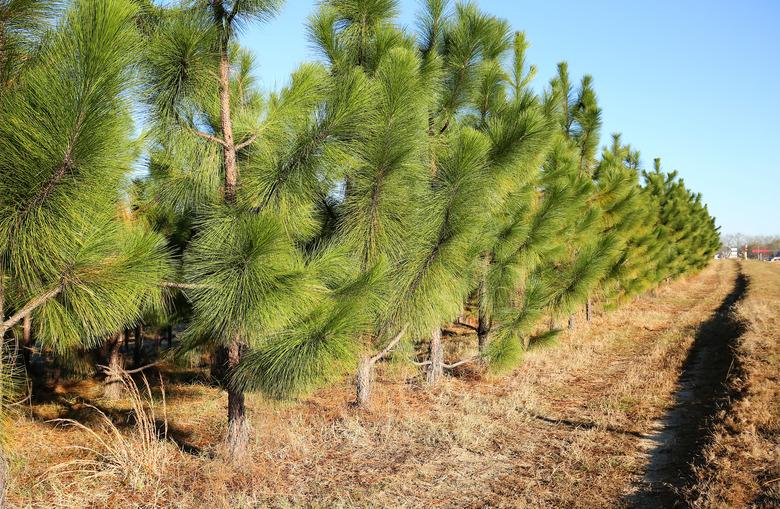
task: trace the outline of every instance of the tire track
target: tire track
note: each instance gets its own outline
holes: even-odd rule
[[[735,318],[731,308],[745,296],[748,280],[740,268],[734,283],[734,288],[710,319],[702,324],[688,353],[680,374],[674,404],[664,417],[658,421],[655,431],[642,439],[642,447],[648,449],[649,461],[636,493],[629,501],[629,506],[640,509],[687,507],[683,491],[692,480],[692,465],[697,463],[709,436],[708,431],[716,415],[728,402],[728,390],[726,382],[735,362],[734,348],[745,327]]]

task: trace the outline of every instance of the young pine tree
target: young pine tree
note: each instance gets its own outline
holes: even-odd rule
[[[137,151],[132,137],[131,102],[134,90],[135,51],[139,41],[134,22],[137,11],[131,2],[115,0],[104,2],[77,1],[67,9],[41,41],[33,58],[17,69],[19,73],[1,97],[3,113],[0,191],[0,338],[10,328],[24,322],[24,336],[29,337],[32,329],[39,344],[66,359],[74,349],[92,348],[138,319],[143,301],[162,298],[161,281],[168,273],[168,255],[161,238],[149,231],[123,224],[119,216],[120,192]]]

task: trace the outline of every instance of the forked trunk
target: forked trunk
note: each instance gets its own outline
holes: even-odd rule
[[[250,432],[249,423],[246,418],[245,397],[243,391],[232,387],[228,384],[227,388],[228,398],[228,427],[226,439],[226,444],[229,457],[234,460],[239,460],[246,455],[249,442]],[[228,365],[228,369],[234,369],[239,363],[241,355],[241,346],[237,337],[230,344],[227,349]]]
[[[369,353],[364,354],[360,360],[356,376],[356,397],[355,406],[360,407],[367,407],[370,397],[372,380],[374,365],[390,353],[400,342],[404,336],[409,324],[403,326],[399,332],[389,341],[383,350],[372,357]]]
[[[356,406],[364,408],[368,406],[369,399],[370,399],[373,370],[374,363],[370,355],[364,355],[360,360],[356,376]]]
[[[429,353],[429,359],[430,363],[428,367],[426,380],[429,385],[434,385],[438,383],[443,376],[444,353],[441,328],[436,327],[432,330]]]
[[[122,398],[122,377],[121,373],[123,368],[122,358],[120,350],[121,346],[121,335],[116,333],[109,341],[106,377],[104,383],[104,398],[111,400],[116,400]]]

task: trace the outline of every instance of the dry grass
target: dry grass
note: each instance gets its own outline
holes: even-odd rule
[[[747,297],[736,307],[737,317],[747,325],[746,333],[742,335],[736,353],[738,365],[728,380],[732,400],[729,412],[724,415],[714,431],[712,441],[704,452],[705,463],[697,469],[697,484],[692,488],[693,506],[699,508],[743,507],[771,508],[780,507],[780,264],[745,262],[742,267],[750,281]]]
[[[167,383],[170,438],[188,451],[184,454],[164,443],[166,462],[154,471],[141,471],[142,481],[126,482],[113,474],[99,490],[85,475],[75,475],[57,490],[44,480],[51,465],[93,457],[94,453],[65,448],[98,435],[109,440],[89,412],[81,412],[78,420],[90,429],[56,427],[43,420],[80,412],[79,401],[95,397],[89,382],[69,387],[47,404],[32,407],[33,418],[18,418],[10,497],[13,507],[175,507],[179,508],[322,507],[621,507],[642,473],[646,459],[638,444],[671,402],[679,370],[699,324],[715,310],[731,288],[736,273],[734,264],[716,264],[697,276],[674,284],[564,335],[557,347],[530,353],[522,366],[509,376],[489,379],[469,371],[430,390],[424,388],[419,373],[386,365],[380,374],[370,411],[359,411],[348,406],[353,390],[350,380],[320,391],[302,402],[278,403],[253,395],[248,400],[253,432],[250,460],[234,466],[219,459],[226,400],[219,390],[197,383]]]
[[[130,433],[124,433],[104,411],[93,405],[85,405],[93,411],[98,424],[90,427],[72,418],[53,419],[50,424],[71,429],[83,437],[83,442],[65,447],[70,451],[71,458],[54,464],[40,477],[39,486],[52,493],[51,506],[68,507],[80,506],[84,501],[83,492],[89,490],[92,505],[113,505],[114,493],[126,490],[140,496],[138,500],[153,506],[160,505],[168,490],[163,481],[164,473],[181,458],[180,449],[167,441],[167,419],[164,387],[160,386],[162,401],[158,405],[154,400],[151,388],[144,377],[142,392],[130,376],[124,375],[121,380],[130,407],[127,414],[131,427]]]

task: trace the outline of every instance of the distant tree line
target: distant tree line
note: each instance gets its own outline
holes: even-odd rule
[[[780,251],[780,236],[774,235],[749,235],[738,233],[722,234],[721,239],[722,249],[728,249],[732,247],[743,248],[747,245],[751,249],[756,249],[769,250],[775,252]]]
[[[549,341],[562,328],[590,318],[595,308],[609,309],[677,277],[703,269],[721,246],[718,230],[700,195],[688,189],[676,172],[663,172],[659,159],[643,171],[638,152],[616,135],[600,150],[601,111],[590,75],[574,80],[564,62],[541,94],[529,87],[537,71],[526,62],[526,37],[472,3],[422,2],[415,31],[398,26],[396,0],[325,0],[308,20],[308,37],[320,53],[317,61],[301,64],[281,91],[266,94],[256,85],[252,54],[239,44],[238,35],[248,26],[274,17],[281,5],[275,0],[194,0],[163,7],[147,0],[74,0],[65,6],[50,0],[0,2],[0,337],[6,338],[2,395],[11,398],[18,367],[30,367],[30,355],[14,356],[17,351],[44,353],[70,372],[94,373],[104,365],[107,395],[116,397],[117,379],[133,338],[136,368],[144,368],[144,338],[170,339],[174,327],[180,330],[169,359],[183,363],[208,356],[212,377],[228,391],[228,446],[232,456],[242,455],[250,432],[245,413],[244,392],[257,390],[276,398],[299,397],[349,374],[355,376],[356,405],[369,404],[375,365],[389,358],[422,366],[427,384],[436,384],[456,367],[468,363],[496,373],[517,367],[525,352]],[[444,330],[456,321],[473,329],[473,350],[453,359]]]

